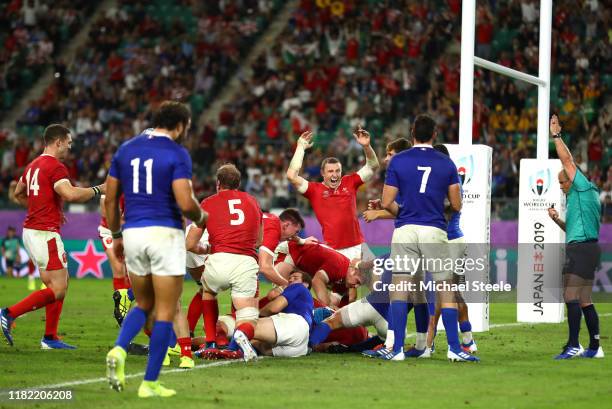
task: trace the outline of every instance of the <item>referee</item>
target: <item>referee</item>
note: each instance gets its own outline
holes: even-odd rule
[[[577,167],[571,154],[561,138],[561,127],[557,116],[553,115],[550,122],[550,130],[558,156],[564,169],[558,175],[559,183],[567,198],[567,207],[566,222],[560,219],[557,211],[553,208],[548,209],[549,215],[556,224],[566,232],[566,257],[563,273],[564,299],[567,309],[569,336],[561,354],[557,355],[555,359],[569,359],[580,356],[587,358],[604,358],[604,352],[600,345],[599,318],[591,299],[592,288],[595,270],[599,266],[601,251],[598,242],[600,223],[600,209],[599,190]],[[584,350],[579,342],[579,333],[583,313],[590,337],[588,349]]]

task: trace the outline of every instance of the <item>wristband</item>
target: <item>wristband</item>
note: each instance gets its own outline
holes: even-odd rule
[[[93,190],[94,194],[94,198],[100,196],[101,194],[101,188],[100,190],[99,186],[94,186],[90,188]]]
[[[122,238],[122,231],[120,230],[116,232],[112,232],[111,234],[113,239],[118,239]]]
[[[559,133],[555,135],[552,135],[552,138],[555,139],[561,138],[562,134],[561,136],[561,133]]]

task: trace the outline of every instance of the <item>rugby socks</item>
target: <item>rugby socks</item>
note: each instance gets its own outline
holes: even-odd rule
[[[471,323],[468,321],[463,321],[459,323],[459,327],[462,334],[463,345],[464,344],[468,344],[473,341],[472,328]]]
[[[441,314],[442,318],[444,327],[446,331],[448,345],[451,351],[456,351],[460,350],[458,330],[457,319],[458,321],[458,312],[456,308],[441,308]]]
[[[189,331],[193,334],[197,325],[197,323],[202,315],[202,308],[203,304],[202,295],[198,290],[194,296],[191,301],[188,308],[187,315],[187,319],[189,327]]]
[[[330,327],[326,322],[322,322],[315,325],[310,335],[309,344],[313,346],[323,343],[328,336],[331,331]]]
[[[56,301],[54,292],[49,287],[44,289],[33,292],[21,301],[8,308],[8,313],[12,318],[16,318],[24,314],[41,308]]]
[[[210,300],[202,300],[202,313],[204,321],[205,338],[207,343],[210,342],[216,342],[216,323],[218,319],[219,314],[218,303],[216,299]]]
[[[119,335],[115,344],[115,345],[120,347],[127,351],[128,344],[130,343],[145,325],[147,317],[147,313],[142,309],[136,306],[127,314],[120,329]]]
[[[182,338],[178,338],[178,340],[177,341],[180,347],[181,351],[181,356],[186,356],[190,358],[192,358],[191,343],[191,338],[189,337],[184,337]]]
[[[113,281],[113,286],[114,290],[126,289],[130,288],[129,282],[127,281],[125,277],[115,278],[114,276]]]
[[[45,333],[45,339],[49,340],[53,340],[58,339],[57,335],[59,319],[62,311],[63,305],[63,300],[58,300],[54,302],[46,305],[46,310]]]
[[[569,334],[567,346],[572,347],[579,347],[579,335],[582,315],[582,311],[578,300],[573,300],[566,303],[567,309],[567,314]]]
[[[168,341],[168,346],[171,348],[177,345],[177,337],[175,332],[174,329],[173,329],[170,334],[170,337]]]
[[[147,381],[155,381],[158,379],[162,364],[167,352],[173,331],[173,323],[169,321],[155,321],[153,325],[152,335],[150,340],[149,355],[144,380]]]
[[[600,346],[599,323],[599,318],[596,310],[594,304],[582,308],[582,310],[589,333],[590,338],[589,345],[589,349],[593,350],[597,350]]]
[[[135,299],[134,292],[133,294],[133,289],[130,287],[129,287],[127,292],[127,296],[129,300],[133,302]]]
[[[244,333],[250,341],[254,336],[255,329],[253,325],[253,324],[246,322],[248,323],[242,323],[236,327],[235,332],[240,331]],[[236,351],[240,348],[239,347],[233,336],[232,339],[229,344],[227,348],[230,350]]]
[[[427,303],[423,303],[414,305],[414,309],[416,329],[417,332],[415,348],[419,350],[424,350],[426,347],[426,341],[429,324],[429,309]]]
[[[393,352],[396,353],[402,352],[404,345],[406,328],[408,309],[408,303],[404,301],[399,301],[395,300],[391,302],[390,309],[392,318],[392,322],[391,327],[394,333],[394,341]]]

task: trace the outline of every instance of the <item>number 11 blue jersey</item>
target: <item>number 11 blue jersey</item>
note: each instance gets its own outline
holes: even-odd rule
[[[448,186],[455,184],[460,184],[460,180],[454,162],[447,156],[435,150],[429,145],[417,145],[412,148],[394,155],[387,169],[385,184],[396,187],[399,191],[396,200],[399,206],[399,210],[395,223],[396,227],[411,224],[436,227],[446,231],[447,223],[444,214],[444,203],[448,193]]]
[[[113,157],[110,169],[109,175],[119,180],[125,197],[125,220],[124,229],[137,227],[160,226],[182,229],[182,218],[172,190],[172,182],[177,179],[192,179],[192,162],[187,150],[166,135],[149,132],[137,136],[123,143]]]

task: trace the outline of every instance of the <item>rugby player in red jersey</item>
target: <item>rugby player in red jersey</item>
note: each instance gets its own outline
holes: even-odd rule
[[[41,341],[41,349],[73,349],[77,348],[62,341],[57,336],[58,325],[68,284],[67,258],[59,232],[64,219],[62,208],[63,201],[72,202],[86,202],[105,193],[105,184],[86,188],[73,186],[70,181],[67,167],[60,162],[71,148],[72,136],[68,128],[59,124],[52,124],[46,128],[43,135],[44,152],[27,166],[10,196],[12,200],[28,209],[23,231],[23,241],[26,249],[34,262],[38,266],[45,289],[33,292],[21,301],[9,307],[0,310],[0,323],[6,340],[12,346],[11,324],[18,316],[46,306],[45,334]]]
[[[355,288],[361,284],[361,278],[351,266],[351,260],[342,254],[325,245],[317,243],[307,243],[302,245],[293,240],[280,244],[275,251],[278,253],[276,269],[282,274],[288,274],[296,268],[301,270],[312,276],[312,287],[318,300],[327,306],[331,305],[332,298],[328,290],[338,286],[345,288]],[[347,300],[350,302],[355,300]]]
[[[279,216],[269,213],[264,213],[263,218],[263,239],[259,251],[259,271],[265,276],[268,281],[280,286],[288,286],[288,274],[284,276],[277,271],[274,265],[274,252],[279,243],[295,236],[299,231],[305,227],[304,221],[297,209],[290,208],[283,211]]]
[[[217,294],[221,291],[231,289],[232,302],[235,307],[237,323],[233,339],[228,348],[242,350],[245,362],[258,357],[249,341],[254,335],[255,327],[259,314],[257,306],[257,274],[259,270],[256,250],[261,243],[263,234],[262,213],[254,197],[239,190],[241,175],[238,169],[232,164],[226,164],[217,169],[217,193],[201,202],[201,206],[210,216],[207,224],[210,246],[210,254],[206,260],[202,276],[203,294],[203,313],[207,344],[214,348],[218,311]],[[194,239],[199,239],[203,233],[202,229],[193,226]]]
[[[98,232],[110,265],[113,277],[113,287],[114,317],[120,326],[131,305],[132,300],[128,294],[130,284],[125,265],[126,264],[117,259],[113,250],[113,238],[106,219],[105,202],[105,194],[100,197],[100,209],[101,219],[98,228]],[[125,199],[121,194],[119,204],[121,216],[125,210]]]
[[[301,194],[309,200],[316,217],[322,228],[323,237],[327,245],[340,252],[350,259],[361,258],[362,254],[361,246],[364,240],[357,218],[356,201],[356,191],[364,183],[371,179],[375,172],[379,167],[379,163],[375,153],[370,144],[370,136],[368,132],[360,128],[353,134],[357,142],[363,147],[366,158],[366,164],[358,172],[343,176],[341,162],[336,158],[330,157],[323,160],[321,167],[322,182],[310,182],[299,175],[305,152],[309,148],[313,145],[313,134],[309,131],[302,134],[298,140],[296,149],[286,174],[289,180]]]

